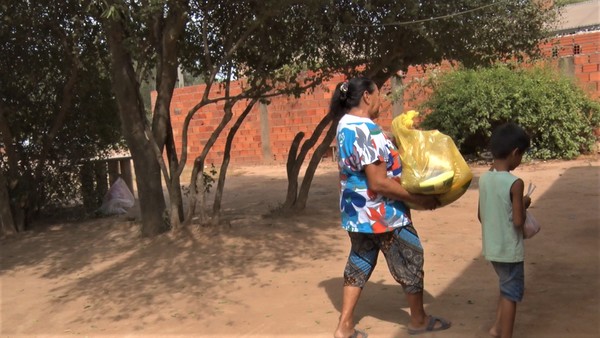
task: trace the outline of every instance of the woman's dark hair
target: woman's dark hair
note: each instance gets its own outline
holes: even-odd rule
[[[499,159],[506,159],[515,148],[522,154],[530,147],[530,137],[523,128],[516,124],[511,122],[508,122],[497,127],[493,132],[490,141],[490,150],[494,158]]]
[[[331,100],[329,113],[336,117],[340,117],[344,115],[352,108],[358,106],[365,91],[369,92],[370,94],[374,92],[376,88],[376,84],[371,79],[364,77],[357,77],[345,82],[339,83],[336,87]]]

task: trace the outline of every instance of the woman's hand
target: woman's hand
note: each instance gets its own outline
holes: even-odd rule
[[[365,171],[367,177],[367,181],[369,189],[374,192],[393,199],[409,202],[419,205],[428,210],[433,210],[439,206],[440,202],[435,195],[412,194],[405,190],[400,183],[387,177],[386,164],[380,161],[377,161],[366,166]]]
[[[425,209],[428,210],[433,210],[437,208],[440,204],[440,202],[436,197],[435,195],[434,195],[433,195],[411,194],[411,196],[412,202],[421,206]]]

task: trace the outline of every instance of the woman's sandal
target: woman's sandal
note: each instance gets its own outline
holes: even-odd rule
[[[441,318],[433,316],[429,316],[429,321],[426,327],[421,329],[414,329],[408,328],[408,333],[411,335],[416,335],[428,332],[440,331],[445,330],[451,327],[451,322],[445,320]],[[436,327],[436,323],[440,322],[440,326]]]
[[[349,338],[367,338],[368,336],[369,335],[365,332],[357,329],[355,329],[353,333]]]

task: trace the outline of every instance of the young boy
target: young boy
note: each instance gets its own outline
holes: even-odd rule
[[[489,332],[494,337],[508,338],[512,336],[516,310],[516,303],[522,300],[524,289],[524,266],[523,229],[526,216],[525,211],[531,203],[530,197],[524,195],[524,181],[510,173],[510,172],[520,165],[524,152],[530,147],[530,138],[521,127],[513,123],[505,123],[493,131],[490,142],[490,147],[493,157],[493,163],[490,170],[482,175],[479,181],[479,195],[478,218],[482,225],[482,245],[484,257],[491,262],[499,278],[500,294],[497,310],[496,320]]]

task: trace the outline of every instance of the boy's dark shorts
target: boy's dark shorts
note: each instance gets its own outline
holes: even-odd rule
[[[502,296],[512,301],[519,302],[522,300],[524,292],[524,262],[510,263],[497,262],[491,261],[492,264],[499,278],[500,291]]]

